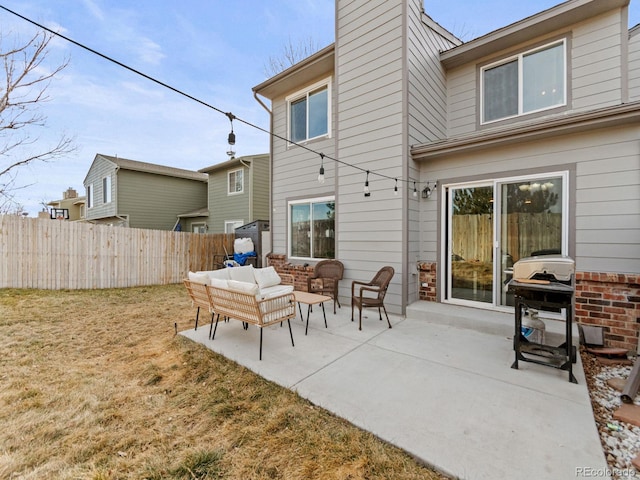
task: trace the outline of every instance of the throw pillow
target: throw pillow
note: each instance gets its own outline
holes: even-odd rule
[[[229,289],[256,296],[259,292],[258,286],[254,283],[238,281],[234,280],[228,280],[228,287]]]
[[[254,270],[252,265],[246,265],[248,266],[231,267],[227,269],[229,273],[230,279],[235,281],[246,282],[255,284],[255,279],[253,271]]]
[[[281,279],[273,266],[269,267],[254,269],[254,273],[255,279],[260,289],[262,289],[278,285],[281,283]]]

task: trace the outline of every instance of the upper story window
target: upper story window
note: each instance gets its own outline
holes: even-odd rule
[[[243,192],[243,169],[239,169],[237,170],[233,170],[228,172],[228,194],[238,194]]]
[[[94,192],[93,183],[92,183],[88,185],[87,186],[87,208],[93,208],[94,206]]]
[[[566,41],[562,40],[520,54],[486,66],[481,69],[481,123],[487,123],[566,105]]]
[[[289,139],[294,142],[301,142],[315,138],[328,135],[330,128],[329,120],[330,118],[330,79],[327,79],[315,84],[303,91],[297,92],[287,98],[289,134]]]
[[[112,199],[111,178],[111,176],[105,176],[107,177],[103,177],[102,185],[103,189],[103,202],[104,204],[111,203]]]

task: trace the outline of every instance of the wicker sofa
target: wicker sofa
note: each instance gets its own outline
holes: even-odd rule
[[[206,307],[212,314],[209,337],[214,340],[220,318],[241,320],[246,329],[249,324],[256,325],[260,330],[260,339],[259,358],[262,359],[263,328],[287,320],[293,347],[294,342],[289,319],[296,317],[295,300],[293,292],[293,276],[279,276],[272,267],[257,269],[250,265],[207,272],[190,272],[184,283],[190,295],[193,305],[199,308]],[[203,294],[206,295],[207,301],[203,301]],[[283,280],[290,281],[286,285]]]

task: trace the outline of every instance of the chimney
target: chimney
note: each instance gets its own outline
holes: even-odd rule
[[[66,192],[63,192],[63,199],[70,199],[77,198],[78,196],[77,191],[70,187],[69,187]]]

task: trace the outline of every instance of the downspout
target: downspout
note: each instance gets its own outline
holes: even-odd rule
[[[258,96],[258,95],[254,90],[253,95],[255,99],[265,110],[269,116],[269,130],[270,134],[269,143],[269,161],[268,165],[269,185],[269,232],[271,252],[266,252],[267,255],[273,251],[273,223],[272,219],[273,207],[272,203],[273,193],[272,163],[273,161],[273,135],[271,134],[273,131],[273,113]],[[262,255],[266,255],[264,251]]]

